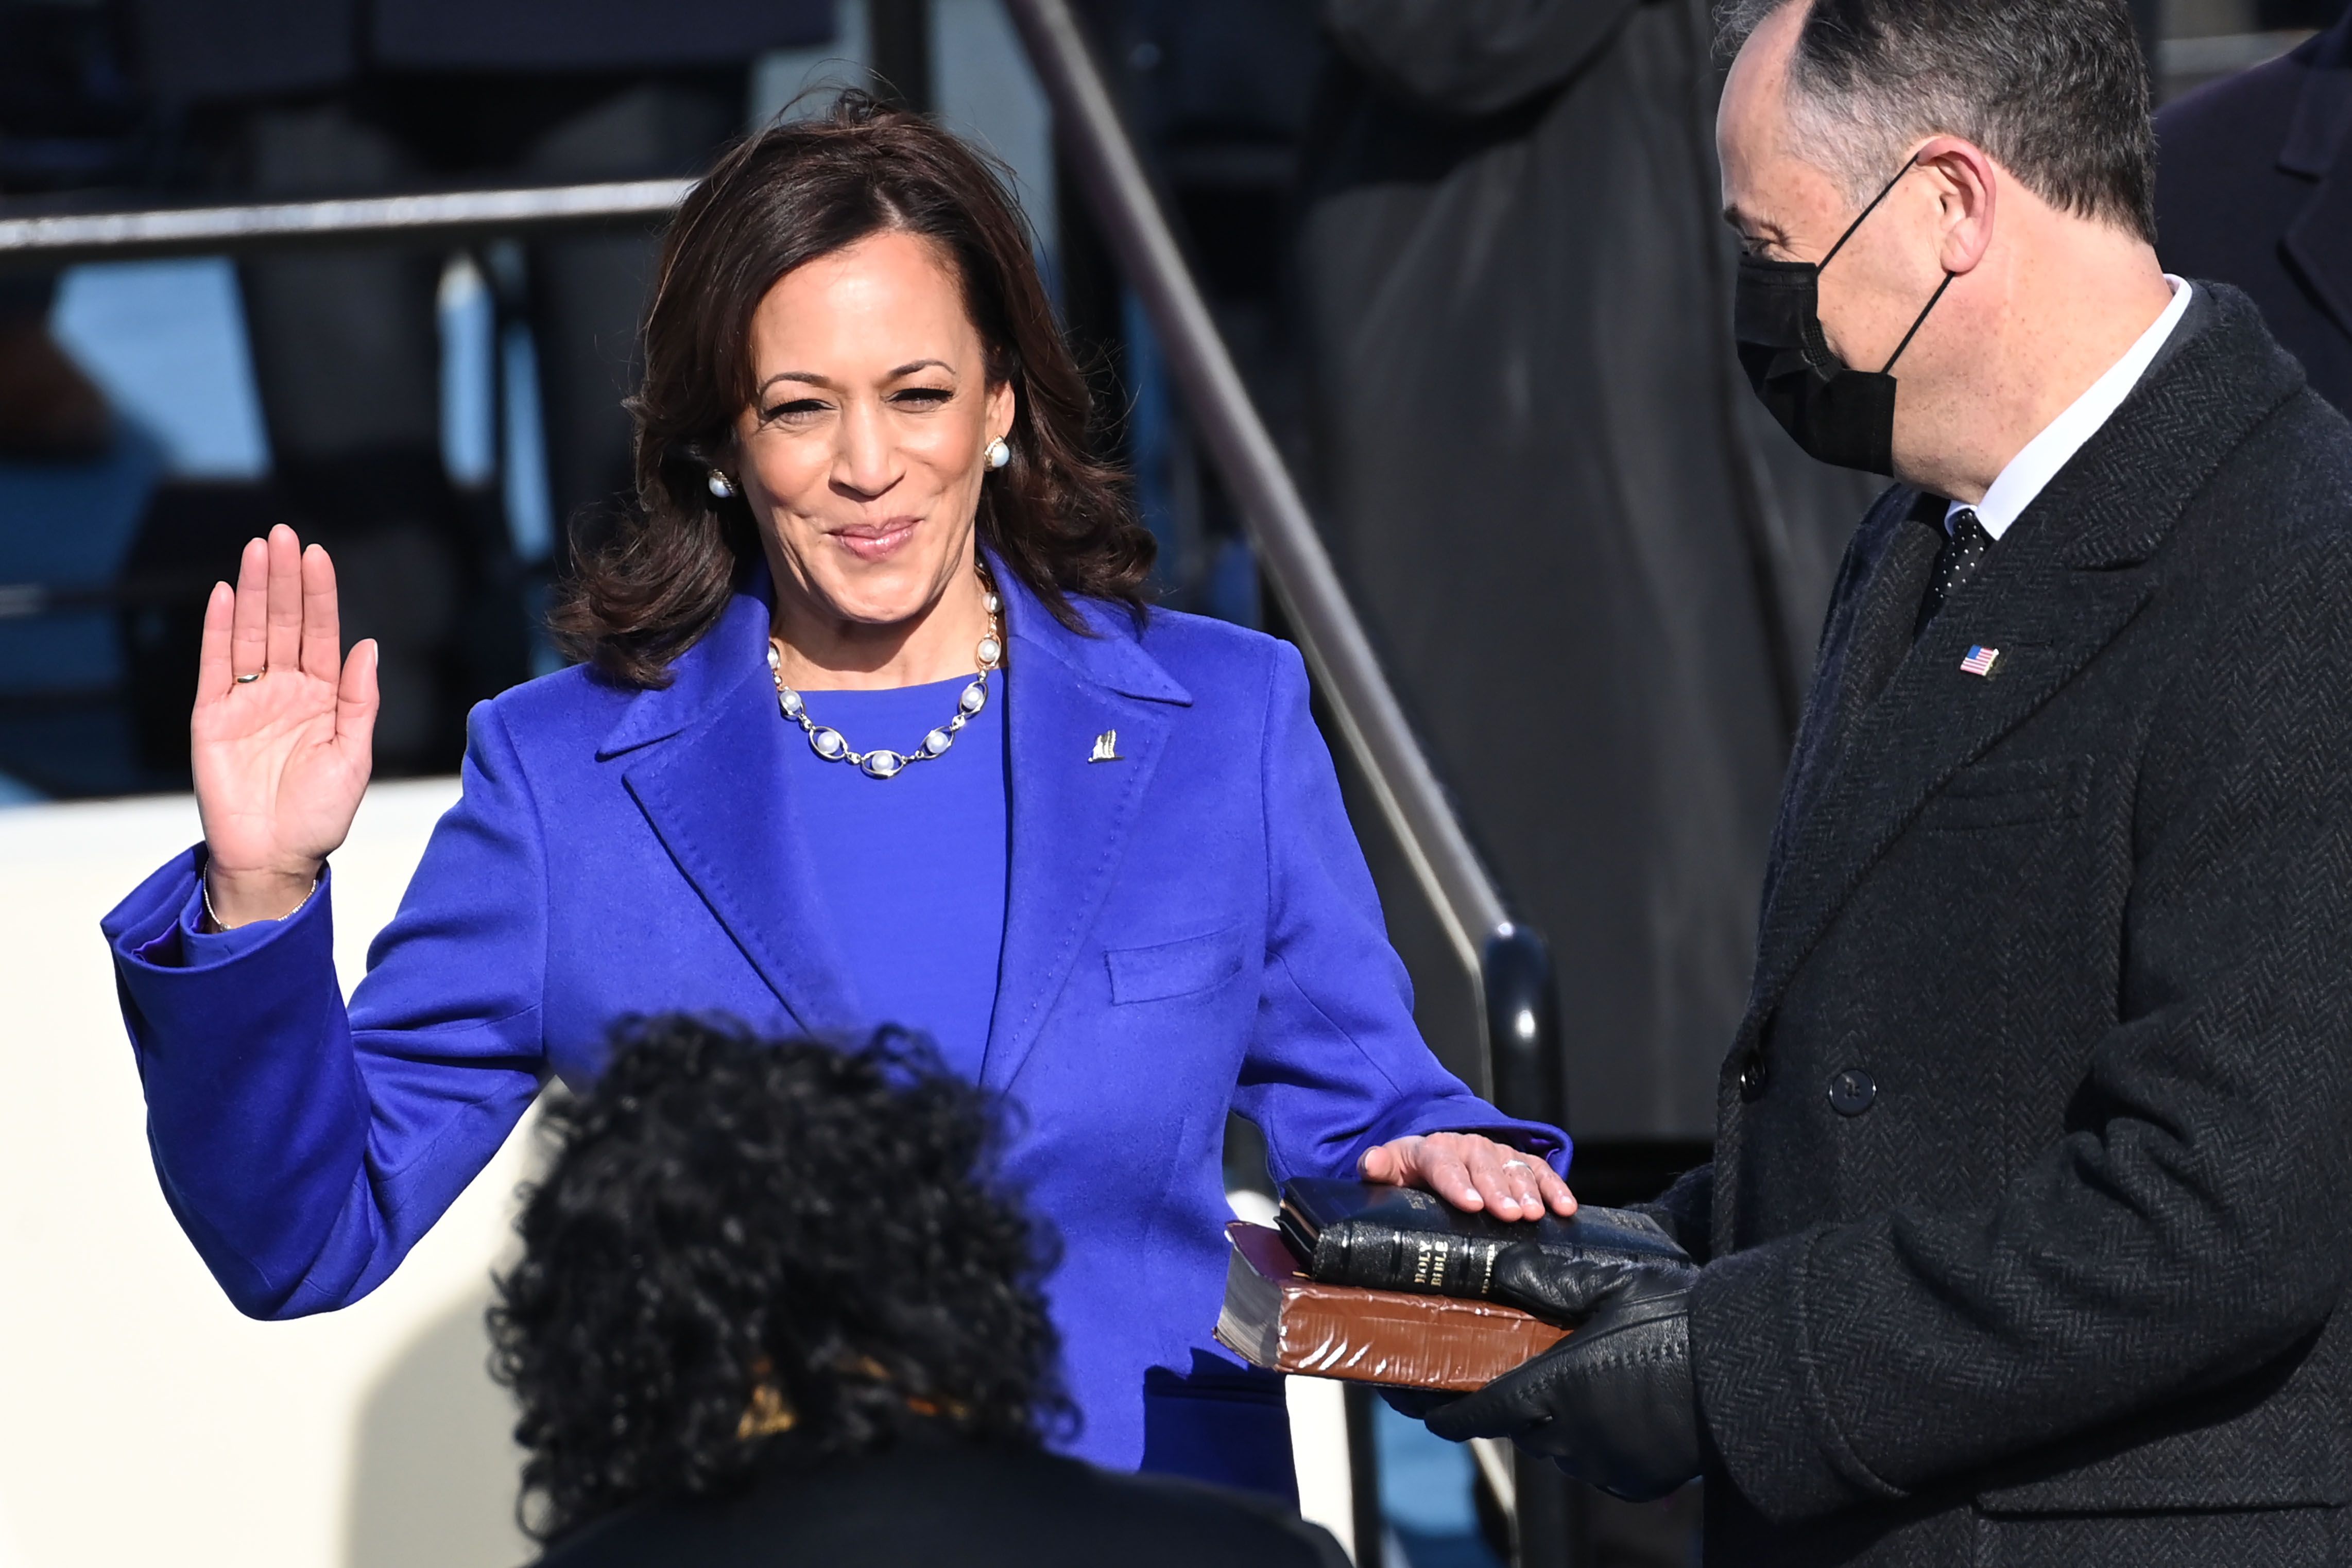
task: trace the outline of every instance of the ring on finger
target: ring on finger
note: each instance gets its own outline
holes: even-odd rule
[[[1533,1168],[1528,1162],[1520,1160],[1512,1160],[1505,1162],[1502,1168],[1507,1169],[1529,1170]]]
[[[261,679],[268,672],[265,669],[248,674],[237,674],[235,678],[236,685],[249,685]]]

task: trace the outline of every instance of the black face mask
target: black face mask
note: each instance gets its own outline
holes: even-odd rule
[[[1743,255],[1736,285],[1734,329],[1739,360],[1758,396],[1804,452],[1826,463],[1892,476],[1896,382],[1889,373],[1955,277],[1948,273],[1884,368],[1877,372],[1858,371],[1845,365],[1827,346],[1818,311],[1819,274],[1915,164],[1906,163],[1846,230],[1821,263],[1777,262]]]

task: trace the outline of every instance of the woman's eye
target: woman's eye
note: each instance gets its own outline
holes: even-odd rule
[[[803,419],[824,413],[827,406],[823,401],[814,399],[801,399],[774,404],[762,411],[762,419],[768,421],[793,419]]]
[[[902,406],[928,409],[940,406],[950,401],[955,396],[951,389],[922,387],[906,389],[893,395],[893,402]]]

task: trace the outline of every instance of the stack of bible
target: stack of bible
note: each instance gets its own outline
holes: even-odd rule
[[[1569,1331],[1488,1297],[1497,1259],[1508,1246],[1531,1245],[1559,1254],[1672,1254],[1672,1243],[1647,1219],[1611,1210],[1586,1207],[1571,1219],[1507,1222],[1454,1209],[1423,1191],[1346,1181],[1305,1179],[1285,1185],[1278,1229],[1236,1221],[1226,1228],[1233,1246],[1224,1305],[1215,1331],[1217,1340],[1252,1364],[1269,1370],[1410,1388],[1465,1391],[1480,1386],[1559,1342]]]

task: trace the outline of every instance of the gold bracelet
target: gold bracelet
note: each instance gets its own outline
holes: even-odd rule
[[[210,928],[206,934],[225,934],[238,927],[229,927],[218,916],[210,902],[208,873],[200,873],[200,896],[205,915]],[[289,918],[306,906],[310,896],[315,894],[322,877],[322,873],[314,873],[313,883],[301,900],[283,915],[270,918],[277,920]]]

